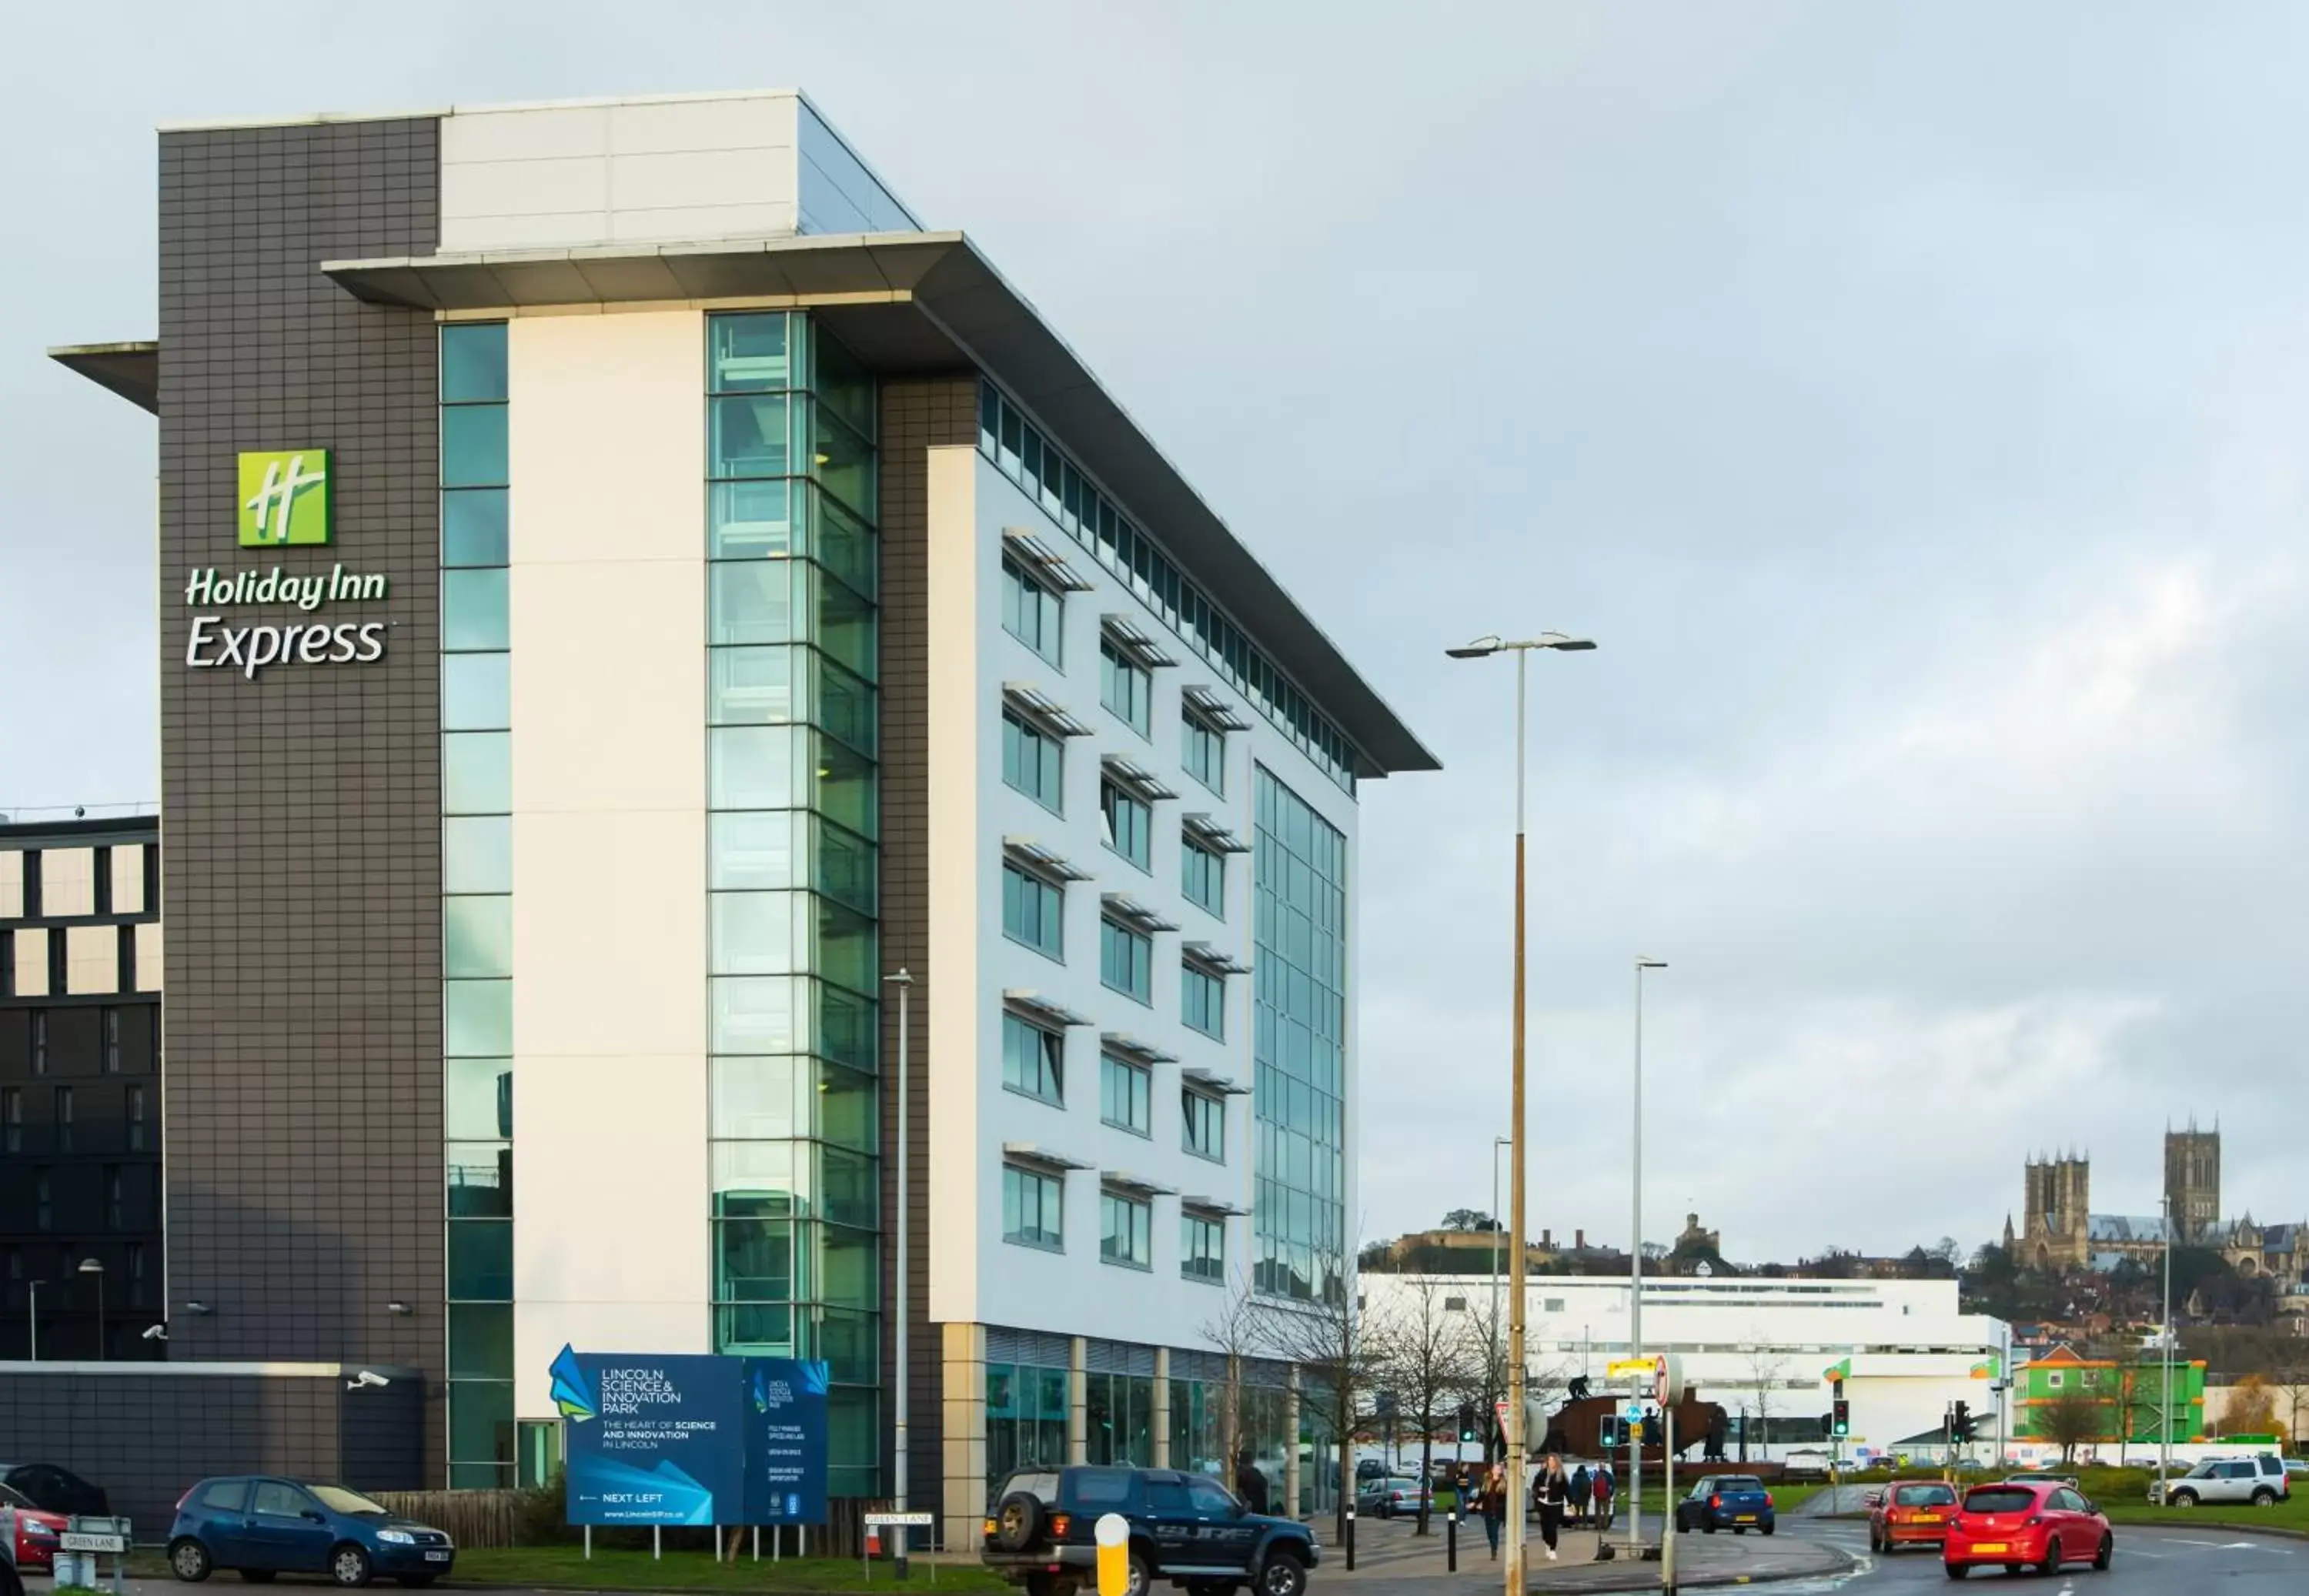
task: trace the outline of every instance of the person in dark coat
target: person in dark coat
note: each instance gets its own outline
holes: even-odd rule
[[[1588,1522],[1593,1504],[1591,1481],[1587,1467],[1583,1462],[1577,1466],[1570,1476],[1568,1504],[1571,1523],[1583,1525]]]
[[[1236,1492],[1251,1513],[1265,1514],[1269,1512],[1269,1493],[1265,1475],[1254,1465],[1250,1451],[1246,1450],[1239,1454],[1235,1475]]]
[[[1556,1561],[1559,1533],[1564,1518],[1569,1495],[1569,1478],[1564,1471],[1559,1455],[1549,1453],[1534,1481],[1533,1498],[1537,1508],[1547,1559]]]

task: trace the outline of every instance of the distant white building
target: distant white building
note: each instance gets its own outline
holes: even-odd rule
[[[1644,1281],[1643,1353],[1678,1353],[1687,1382],[1701,1399],[1722,1405],[1732,1420],[1730,1453],[1736,1457],[1742,1435],[1776,1455],[1791,1444],[1818,1445],[1831,1402],[1829,1370],[1843,1368],[1851,1423],[1846,1452],[1879,1452],[1939,1426],[1950,1402],[1967,1402],[1984,1444],[1996,1438],[1994,1376],[2009,1337],[2003,1321],[1960,1311],[1956,1281],[1677,1277]],[[1630,1355],[1630,1282],[1622,1277],[1536,1277],[1526,1282],[1528,1367],[1549,1408],[1561,1402],[1569,1379],[1586,1374],[1604,1395],[1607,1364]],[[1496,1301],[1499,1324],[1505,1325],[1505,1282],[1483,1274],[1420,1277],[1364,1272],[1359,1283],[1369,1323],[1418,1309],[1423,1298],[1436,1313],[1466,1314],[1472,1335],[1488,1337]]]

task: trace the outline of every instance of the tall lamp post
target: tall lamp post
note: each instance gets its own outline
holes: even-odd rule
[[[1583,651],[1595,649],[1595,642],[1546,631],[1535,639],[1510,642],[1492,634],[1446,652],[1453,659],[1480,659],[1501,652],[1513,652],[1517,666],[1515,762],[1514,921],[1512,969],[1509,1383],[1508,1403],[1508,1483],[1512,1503],[1503,1572],[1507,1596],[1525,1596],[1526,1464],[1527,1451],[1526,1398],[1526,718],[1527,656],[1532,651]]]
[[[103,1360],[107,1356],[104,1291],[104,1265],[95,1257],[83,1258],[78,1268],[79,1274],[94,1276],[97,1292],[97,1359]]]
[[[893,1510],[900,1514],[908,1511],[909,1473],[909,1066],[911,972],[904,968],[885,979],[898,993],[896,1205],[895,1317],[894,1469]],[[909,1526],[895,1525],[896,1575],[903,1580],[908,1574]]]
[[[1665,962],[1639,955],[1634,962],[1635,989],[1631,1154],[1630,1339],[1630,1358],[1642,1357],[1641,1303],[1642,1299],[1642,1033],[1644,977],[1647,971],[1666,969]],[[1641,1518],[1640,1487],[1640,1440],[1630,1442],[1629,1544],[1631,1551],[1639,1544]]]
[[[2163,1265],[2163,1303],[2160,1333],[2161,1350],[2158,1496],[2161,1503],[2169,1488],[2173,1404],[2170,1390],[2173,1367],[2173,1330],[2171,1292],[2171,1274],[2173,1229],[2171,1195],[2168,1190],[2161,1204],[2164,1248]]]

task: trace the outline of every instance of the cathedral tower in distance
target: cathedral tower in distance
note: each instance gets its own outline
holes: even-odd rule
[[[2020,1241],[2023,1265],[2038,1269],[2082,1267],[2089,1258],[2089,1159],[2072,1155],[2029,1161],[2026,1167],[2025,1218]]]
[[[2200,1132],[2192,1120],[2186,1130],[2167,1130],[2165,1136],[2165,1192],[2174,1221],[2176,1241],[2199,1244],[2215,1235],[2220,1217],[2220,1135],[2218,1128]]]

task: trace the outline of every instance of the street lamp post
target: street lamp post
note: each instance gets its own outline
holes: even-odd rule
[[[2169,1489],[2173,1410],[2171,1394],[2173,1329],[2171,1295],[2171,1273],[2173,1228],[2171,1194],[2167,1191],[2161,1204],[2164,1248],[2163,1265],[2163,1303],[2160,1333],[2161,1350],[2158,1496],[2161,1503]]]
[[[1500,1227],[1499,1199],[1499,1152],[1510,1144],[1510,1137],[1494,1136],[1492,1143],[1492,1268],[1491,1272],[1491,1301],[1487,1340],[1489,1350],[1486,1382],[1500,1362],[1498,1347],[1501,1260],[1500,1248]]]
[[[1642,1031],[1644,978],[1646,971],[1667,968],[1665,962],[1639,955],[1634,962],[1635,992],[1631,1152],[1630,1359],[1643,1355],[1641,1320],[1642,1284]],[[1632,1552],[1639,1544],[1641,1518],[1640,1487],[1640,1440],[1630,1440],[1629,1545]]]
[[[1493,634],[1446,652],[1454,659],[1481,659],[1506,651],[1516,657],[1515,821],[1511,1045],[1509,1298],[1508,1426],[1508,1483],[1512,1503],[1503,1572],[1507,1596],[1525,1596],[1525,1471],[1527,1451],[1526,1341],[1526,1264],[1524,1216],[1526,1203],[1526,834],[1525,831],[1526,661],[1531,651],[1586,651],[1596,647],[1593,642],[1548,631],[1533,639],[1510,642]]]
[[[95,1276],[97,1293],[97,1359],[103,1360],[107,1355],[105,1330],[104,1275],[104,1265],[95,1257],[87,1257],[79,1264],[78,1273]]]
[[[895,1387],[893,1403],[894,1476],[893,1511],[902,1514],[908,1511],[909,1473],[909,1119],[910,993],[914,979],[904,967],[884,979],[898,992],[896,1207],[894,1365]],[[903,1523],[895,1525],[895,1574],[903,1580],[909,1573],[910,1528]]]

